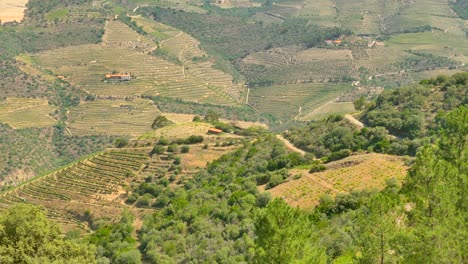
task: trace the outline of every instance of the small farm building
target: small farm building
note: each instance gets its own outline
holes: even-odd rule
[[[117,74],[106,74],[105,76],[106,80],[114,80],[123,81],[127,81],[131,79],[131,75],[128,73],[121,73]]]
[[[208,133],[211,134],[219,134],[223,132],[222,130],[215,128],[209,128]]]

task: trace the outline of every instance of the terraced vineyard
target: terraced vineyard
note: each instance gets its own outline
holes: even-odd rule
[[[49,217],[58,221],[66,228],[79,226],[86,228],[79,219],[87,209],[96,217],[107,217],[118,216],[124,206],[119,201],[119,195],[124,193],[121,185],[130,177],[142,169],[144,162],[148,160],[149,148],[135,148],[131,149],[111,149],[83,160],[50,174],[36,178],[0,195],[0,207],[5,208],[15,203],[31,203],[44,206],[47,210]]]
[[[103,43],[108,46],[111,46],[123,48],[134,49],[143,52],[148,52],[156,47],[156,43],[149,38],[145,36],[139,34],[131,29],[120,21],[111,20],[106,22],[106,33],[103,37]]]
[[[233,84],[230,76],[212,68],[211,64],[201,63],[192,63],[185,67],[171,63],[159,57],[144,53],[155,48],[156,43],[152,43],[150,39],[140,35],[133,31],[125,25],[116,21],[109,21],[106,26],[106,32],[103,45],[82,45],[52,50],[32,55],[32,59],[36,62],[37,67],[51,69],[55,74],[66,76],[67,80],[84,90],[101,98],[111,97],[116,98],[137,97],[143,95],[156,95],[174,97],[189,101],[225,105],[235,105],[242,99],[244,86]],[[105,73],[114,72],[129,72],[135,77],[131,81],[119,83],[108,83],[103,81]],[[185,34],[180,35],[191,41],[187,42],[187,48],[192,48],[190,54],[201,54],[200,50],[196,47],[197,43],[194,39]],[[175,51],[179,48],[185,49],[184,42],[176,40],[177,45]]]
[[[151,125],[154,119],[160,112],[151,100],[138,98],[131,100],[100,100],[81,103],[79,106],[71,108],[69,114],[69,121],[67,125],[73,135],[88,135],[95,134],[118,135],[126,135],[135,136],[140,135],[151,129]]]
[[[308,49],[301,49],[301,47],[287,47],[285,48],[276,48],[256,53],[248,56],[241,61],[239,65],[242,72],[246,77],[249,83],[254,85],[266,83],[283,84],[289,84],[305,82],[325,82],[352,78],[357,76],[357,69],[355,61],[350,50],[338,50],[314,48]]]
[[[53,112],[55,108],[48,104],[47,100],[42,99],[22,98],[8,98],[5,100],[0,102],[0,122],[5,123],[14,128],[39,127],[47,127],[52,126],[57,122],[49,114]]]
[[[169,31],[172,33],[178,32],[171,37],[161,41],[161,48],[177,58],[182,64],[182,68],[184,75],[188,78],[196,79],[205,84],[211,89],[221,90],[235,101],[238,102],[242,101],[244,96],[245,88],[242,84],[235,84],[231,75],[214,68],[214,61],[210,59],[208,54],[199,48],[200,42],[189,35],[181,31]],[[155,22],[151,28],[157,31],[159,26],[159,24]],[[164,30],[168,31],[172,28],[161,28]],[[148,27],[149,22],[146,22]]]
[[[339,193],[346,193],[355,190],[369,190],[373,188],[382,189],[385,185],[385,181],[390,178],[394,178],[400,181],[405,177],[407,168],[404,163],[401,157],[373,153],[353,156],[334,162],[327,164],[327,170],[323,172],[315,173],[310,174],[307,170],[290,170],[291,176],[298,175],[303,175],[299,180],[290,180],[269,190],[274,197],[282,197],[293,207],[297,206],[308,209],[318,204],[320,196],[324,194],[328,194],[335,195]]]
[[[262,113],[270,113],[281,119],[290,119],[292,118],[299,119],[312,111],[322,105],[337,98],[343,93],[352,89],[351,85],[344,84],[324,83],[312,83],[308,84],[282,85],[259,87],[251,88],[249,99],[249,104]]]

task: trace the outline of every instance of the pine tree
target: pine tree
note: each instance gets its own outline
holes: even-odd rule
[[[270,202],[266,208],[260,210],[257,217],[255,225],[256,229],[255,247],[255,262],[264,264],[269,263],[276,264],[299,263],[326,263],[326,257],[324,249],[318,245],[318,239],[315,233],[313,224],[307,214],[300,210],[289,206],[282,199],[276,199]]]

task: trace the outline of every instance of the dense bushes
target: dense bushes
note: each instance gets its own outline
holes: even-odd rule
[[[57,224],[47,219],[45,213],[41,208],[25,204],[18,204],[0,213],[0,263],[95,263],[95,247],[81,243],[74,239],[65,239],[61,233]]]
[[[427,130],[434,127],[434,113],[443,110],[449,110],[467,103],[468,83],[468,73],[458,73],[451,77],[445,76],[440,76],[433,79],[421,81],[419,85],[403,87],[393,90],[384,91],[377,99],[374,104],[371,104],[365,112],[362,118],[366,124],[372,127],[379,126],[385,127],[391,133],[400,137],[412,139],[419,137],[427,136]]]
[[[269,184],[273,186],[283,181],[287,174],[287,170],[280,170],[301,162],[298,156],[288,154],[281,142],[273,137],[259,138],[255,143],[245,143],[244,147],[224,156],[208,165],[207,171],[203,171],[195,175],[193,179],[187,182],[183,188],[179,188],[167,196],[171,199],[163,200],[158,196],[156,203],[160,201],[168,205],[160,211],[156,212],[146,219],[141,232],[141,248],[149,262],[164,259],[168,261],[182,262],[188,260],[202,262],[230,262],[237,263],[245,261],[249,258],[245,253],[249,246],[249,240],[253,235],[253,217],[257,206],[265,207],[271,197],[267,194],[260,196],[256,187],[258,178],[263,174],[266,179],[262,184]]]
[[[373,150],[379,152],[388,152],[387,149],[375,146],[385,145],[390,142],[387,130],[381,127],[357,129],[355,125],[344,119],[340,116],[331,116],[326,119],[312,122],[305,127],[293,128],[283,134],[285,137],[292,142],[295,146],[311,153],[318,158],[326,157],[330,161],[346,157],[350,155],[351,151],[364,150]]]

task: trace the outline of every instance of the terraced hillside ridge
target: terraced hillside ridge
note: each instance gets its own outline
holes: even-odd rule
[[[205,139],[203,144],[190,145],[190,150],[186,153],[174,153],[166,151],[161,154],[156,154],[152,155],[149,161],[145,162],[145,166],[141,172],[141,178],[154,177],[167,179],[171,182],[171,186],[180,186],[194,175],[207,166],[207,164],[219,158],[223,155],[239,147],[241,139],[237,138],[220,138],[210,137]],[[176,159],[180,159],[180,165],[177,165]]]
[[[201,8],[204,2],[200,0],[182,1],[184,0],[167,0],[163,1],[147,0],[129,0],[128,3],[133,3],[135,7],[146,6],[156,6],[174,9],[183,11],[187,12],[200,13],[205,13],[208,11],[205,9]]]
[[[160,41],[160,48],[176,58],[181,62],[183,71],[186,77],[198,79],[205,83],[211,87],[221,87],[225,93],[230,96],[236,101],[242,101],[245,92],[245,88],[243,84],[235,84],[232,76],[219,70],[214,68],[214,60],[210,58],[206,52],[199,48],[200,42],[189,35],[181,31],[150,20],[146,20],[141,17],[136,17],[135,20],[145,28],[149,29],[149,34],[152,35],[165,34],[171,36]]]
[[[374,188],[381,189],[385,186],[386,179],[394,178],[400,181],[405,177],[407,168],[402,157],[374,153],[351,156],[341,160],[327,164],[327,170],[316,173],[309,173],[308,170],[300,169],[293,169],[289,171],[292,179],[269,190],[273,196],[283,198],[289,204],[294,207],[298,206],[305,209],[309,209],[317,205],[322,194],[329,194],[334,196],[339,193],[348,193],[354,190],[369,190]],[[292,177],[296,175],[301,175],[300,179],[294,180]]]
[[[41,177],[36,178],[21,185],[14,189],[0,195],[0,207],[5,208],[15,203],[30,203],[44,206],[47,210],[49,217],[57,221],[66,228],[80,227],[87,228],[81,220],[86,210],[90,210],[95,217],[118,217],[123,207],[119,199],[120,195],[125,193],[122,186],[128,178],[139,172],[149,158],[148,153],[151,149],[145,148],[133,148],[131,149],[111,149],[84,160],[79,161],[67,167]]]
[[[241,61],[239,66],[243,74],[246,75],[248,82],[254,85],[270,82],[277,84],[289,84],[305,82],[324,82],[338,80],[345,78],[350,78],[357,77],[357,66],[350,50],[344,49],[340,49],[336,50],[319,48],[304,49],[304,47],[296,46],[275,48],[255,53],[248,56]]]
[[[50,115],[56,108],[50,105],[49,105],[47,100],[43,99],[21,98],[6,98],[6,100],[0,101],[0,122],[5,123],[14,128],[43,127],[49,127],[54,125],[57,121]]]
[[[112,100],[99,100],[86,102],[82,102],[79,106],[71,108],[69,112],[69,119],[67,126],[73,135],[87,135],[96,134],[119,135],[124,135],[137,136],[151,130],[151,125],[154,119],[160,112],[155,104],[149,99],[136,98],[132,100],[124,100],[120,99]]]
[[[346,84],[322,83],[307,83],[303,84],[266,86],[250,88],[249,104],[262,113],[269,113],[283,120],[287,119],[308,120],[313,119],[308,114],[328,102],[336,100],[339,96],[346,92],[351,90],[353,86]]]
[[[182,43],[171,50],[185,55],[183,60],[189,65],[182,66],[168,61],[158,56],[147,54],[157,49],[157,43],[150,39],[151,33],[149,37],[138,34],[126,25],[118,21],[108,21],[102,45],[83,45],[57,49],[30,55],[38,68],[51,70],[54,74],[65,76],[66,80],[87,92],[96,95],[98,99],[107,98],[119,98],[138,97],[144,95],[156,95],[173,97],[189,101],[225,105],[237,105],[242,99],[244,87],[232,83],[232,78],[220,71],[213,69],[208,62],[198,63],[187,62],[188,59],[192,60],[194,56],[204,54],[196,47],[197,42],[185,34],[179,34],[188,42],[186,47],[183,39],[174,39],[175,43]],[[127,82],[112,83],[104,82],[104,75],[111,72],[129,72],[133,78]]]

